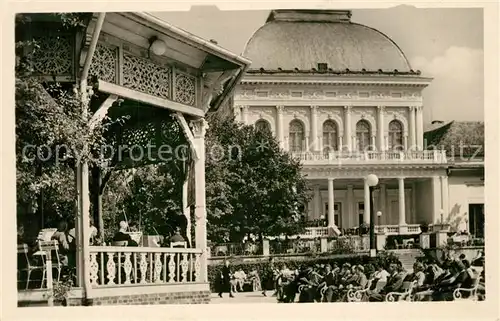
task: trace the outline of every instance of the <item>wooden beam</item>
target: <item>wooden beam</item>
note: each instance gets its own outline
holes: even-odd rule
[[[106,93],[128,99],[140,102],[154,106],[171,110],[182,113],[199,117],[204,117],[206,113],[202,109],[195,107],[182,104],[165,99],[156,97],[151,95],[140,92],[107,82],[98,79],[97,83],[97,87],[98,91]]]
[[[110,95],[102,104],[96,111],[92,116],[90,120],[90,126],[93,130],[95,126],[104,119],[105,115],[106,116],[109,109],[113,104],[115,102],[118,100],[118,96],[114,95]]]
[[[175,117],[179,122],[188,140],[188,142],[193,152],[193,156],[195,160],[199,160],[199,156],[198,151],[194,142],[195,142],[194,137],[189,126],[182,113],[178,112],[175,115]]]

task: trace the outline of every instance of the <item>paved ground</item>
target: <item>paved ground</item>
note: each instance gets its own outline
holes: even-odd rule
[[[216,293],[212,293],[211,300],[211,304],[216,304],[239,303],[277,303],[276,297],[272,297],[272,292],[268,290],[268,296],[264,297],[261,292],[243,292],[234,294],[234,298],[229,297],[228,293],[224,293],[221,299]]]

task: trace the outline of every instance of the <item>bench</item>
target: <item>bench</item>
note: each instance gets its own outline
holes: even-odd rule
[[[453,291],[453,299],[454,301],[459,300],[467,300],[478,301],[478,294],[477,292],[480,281],[480,277],[476,277],[473,282],[473,287],[471,288],[458,288]],[[467,298],[462,298],[463,294],[467,294],[465,293],[469,294]]]

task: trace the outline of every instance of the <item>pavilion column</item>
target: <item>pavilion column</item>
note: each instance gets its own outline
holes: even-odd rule
[[[276,133],[277,138],[281,148],[285,148],[284,140],[284,136],[283,119],[284,106],[276,106],[277,113],[276,124],[276,129],[277,127]]]
[[[386,203],[387,195],[386,184],[380,184],[380,211],[382,212],[381,224],[385,224],[383,222],[388,222],[388,214],[386,208]]]
[[[399,198],[398,196],[399,214],[399,226],[403,226],[406,225],[405,208],[405,195],[404,178],[400,177],[398,179],[398,186],[399,194],[398,192]]]
[[[352,151],[352,143],[351,122],[351,117],[352,107],[350,106],[344,106],[344,110],[345,128],[344,136],[345,140],[345,143],[347,151]]]
[[[90,236],[89,232],[90,222],[90,199],[89,176],[89,169],[87,161],[82,161],[77,168],[77,180],[78,202],[78,210],[75,222],[75,235],[77,243],[77,255],[76,259],[77,269],[77,277],[78,285],[83,288],[86,294],[91,289],[90,278],[90,261],[89,242]]]
[[[416,109],[416,141],[418,151],[423,149],[423,110],[422,106],[417,106]]]
[[[187,225],[186,234],[188,238],[189,244],[192,244],[191,235],[191,213],[190,208],[188,202],[189,176],[187,176],[185,181],[183,185],[183,196],[182,200],[183,212],[187,220]]]
[[[242,107],[241,116],[242,122],[246,125],[248,125],[248,108],[250,107],[246,106],[240,106]]]
[[[314,211],[313,218],[315,219],[319,219],[321,215],[321,208],[322,210],[321,201],[320,187],[319,185],[315,185],[314,188],[314,200],[313,198],[314,204]]]
[[[368,224],[370,223],[370,196],[369,187],[367,182],[365,178],[364,183],[364,206],[363,219],[363,223]]]
[[[334,179],[332,178],[328,178],[328,216],[327,221],[328,223],[328,227],[332,227],[335,226],[334,207]]]
[[[378,119],[377,123],[378,135],[377,133],[378,139],[378,147],[379,151],[383,151],[385,150],[384,133],[384,119],[385,107],[383,106],[379,106],[377,107],[378,113]]]
[[[414,106],[410,106],[409,108],[410,120],[409,132],[410,142],[410,146],[409,146],[411,150],[415,150],[416,148],[417,141],[416,140],[417,136],[416,133],[416,111]]]
[[[195,216],[196,220],[195,229],[195,243],[197,249],[201,249],[202,253],[200,259],[201,263],[200,270],[200,281],[204,283],[208,282],[207,267],[207,227],[206,206],[205,183],[205,135],[208,125],[205,119],[201,118],[191,122],[194,139],[194,146],[197,151],[197,159],[195,159],[194,169],[195,179]]]
[[[310,147],[311,151],[317,151],[319,150],[318,129],[318,106],[311,106],[311,128]]]

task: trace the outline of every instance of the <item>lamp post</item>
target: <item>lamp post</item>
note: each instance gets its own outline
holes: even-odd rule
[[[376,252],[376,243],[374,230],[375,228],[375,212],[373,206],[373,193],[375,186],[377,186],[379,181],[378,177],[374,174],[369,174],[366,178],[366,182],[369,188],[369,192],[370,214],[370,254],[371,256],[375,256]]]
[[[377,211],[377,214],[376,212],[378,219],[378,225],[381,226],[381,219],[382,213],[381,211]]]

